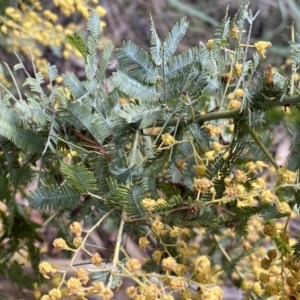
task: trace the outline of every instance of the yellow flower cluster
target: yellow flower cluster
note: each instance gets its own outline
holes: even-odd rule
[[[195,178],[194,179],[194,184],[193,186],[195,190],[204,194],[207,193],[210,188],[213,187],[213,182],[208,179],[204,177],[199,179]]]
[[[141,287],[138,289],[132,286],[128,287],[126,290],[126,294],[130,299],[139,300],[156,300],[158,295],[159,289],[157,285],[155,284],[145,284],[145,285]],[[163,298],[158,298],[161,299],[165,299]]]
[[[129,271],[133,273],[134,272],[136,272],[140,270],[141,268],[141,263],[139,262],[140,261],[134,258],[130,258],[126,264],[126,267]]]
[[[254,45],[256,49],[261,55],[263,58],[267,57],[265,56],[266,50],[267,48],[273,45],[270,43],[272,42],[260,41],[256,43],[254,43]]]
[[[278,172],[278,178],[280,183],[285,183],[290,184],[294,183],[297,177],[297,173],[296,173],[285,168],[280,168]]]
[[[62,298],[62,294],[60,290],[55,288],[49,291],[48,295],[46,295],[42,296],[40,300],[58,300]]]
[[[171,133],[167,133],[163,134],[161,138],[163,143],[165,146],[169,146],[173,145],[176,141],[174,137],[171,135],[169,134]]]
[[[148,239],[146,237],[142,237],[138,239],[140,240],[138,241],[140,249],[143,250],[145,250],[150,243]]]
[[[151,198],[146,198],[141,201],[142,206],[148,211],[150,212],[154,210],[155,210],[155,208],[161,205],[166,205],[167,203],[165,199],[161,197],[156,200],[155,200]]]
[[[231,109],[239,109],[241,107],[241,103],[239,99],[238,101],[238,98],[242,98],[244,95],[244,91],[242,89],[238,89],[234,91],[236,92],[231,93],[227,96],[230,101],[228,105],[228,108]]]
[[[72,34],[80,30],[79,25],[70,22],[66,27],[58,24],[59,16],[46,8],[44,11],[41,2],[37,0],[32,0],[27,3],[21,1],[17,7],[7,7],[5,11],[5,15],[0,17],[1,24],[0,29],[0,36],[4,34],[6,43],[5,47],[7,51],[20,53],[29,58],[33,55],[37,70],[46,75],[47,71],[46,69],[47,61],[43,57],[43,47],[50,46],[58,49],[62,49],[62,57],[67,58],[73,53],[81,57],[80,53],[74,51],[71,45],[66,44],[65,34]],[[102,18],[106,13],[105,9],[101,6],[95,4],[99,1],[91,0],[53,0],[54,5],[57,6],[62,14],[69,16],[74,13],[79,13],[86,19],[89,15],[89,11],[96,10]],[[0,76],[0,81],[4,84],[6,84],[3,79]],[[106,24],[101,21],[102,28]]]
[[[230,30],[230,34],[232,38],[237,39],[239,38],[239,28],[238,30],[237,26],[235,26]]]

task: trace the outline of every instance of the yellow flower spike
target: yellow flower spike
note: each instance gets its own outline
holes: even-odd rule
[[[169,258],[164,258],[162,261],[161,265],[164,270],[169,271],[174,271],[176,269],[177,265],[177,264],[176,260],[172,257],[167,257]]]
[[[56,239],[55,239],[53,243],[53,246],[58,250],[71,250],[69,246],[66,243],[64,239],[60,238]]]
[[[233,100],[235,98],[235,94],[233,93],[229,93],[227,97],[229,100]]]
[[[274,196],[272,192],[269,190],[265,190],[267,191],[263,191],[261,195],[261,198],[262,202],[267,203],[269,203],[273,201],[274,200]]]
[[[268,295],[278,295],[278,294],[280,291],[278,286],[274,283],[268,283],[264,286],[265,288],[265,293]]]
[[[204,255],[197,257],[195,262],[194,265],[196,271],[200,273],[209,273],[211,270],[211,263],[208,257]]]
[[[204,194],[208,192],[208,189],[212,187],[213,186],[213,182],[208,179],[204,177],[199,179],[194,178],[194,184],[193,186],[195,190]]]
[[[126,264],[126,268],[131,272],[136,272],[140,270],[141,268],[141,264],[138,259],[131,258]]]
[[[234,94],[236,98],[242,98],[244,95],[244,90],[242,89],[237,89]]]
[[[74,222],[70,224],[69,228],[70,232],[76,236],[76,237],[80,237],[82,232],[82,228],[80,223],[78,222]]]
[[[234,99],[230,101],[228,105],[228,109],[232,110],[239,109],[241,106],[241,102],[238,100]]]
[[[76,247],[74,248],[79,248],[81,246],[83,239],[80,235],[79,237],[75,237],[73,240],[73,245]]]
[[[208,50],[211,50],[213,46],[214,40],[212,39],[210,39],[208,40],[206,45]]]
[[[159,265],[160,262],[162,257],[162,252],[159,250],[154,250],[154,251],[151,256],[153,261],[157,264]]]
[[[278,211],[281,213],[289,213],[289,214],[291,213],[291,209],[287,202],[279,202],[276,206]]]
[[[141,294],[148,300],[154,300],[158,299],[157,297],[159,289],[157,285],[155,284],[151,284],[149,285],[144,285],[141,290]]]
[[[76,294],[82,291],[83,288],[82,285],[81,281],[79,279],[72,277],[67,281],[67,286],[70,294]]]
[[[5,9],[5,14],[9,16],[10,16],[14,14],[15,10],[13,7],[9,7]]]
[[[114,294],[112,290],[108,288],[105,287],[103,291],[100,293],[101,299],[106,300],[111,300],[109,299],[113,298]]]
[[[195,173],[198,174],[196,175],[200,177],[205,175],[207,170],[205,166],[203,165],[197,165],[195,168]]]
[[[162,230],[164,229],[164,224],[159,220],[155,220],[151,225],[154,232],[158,235],[160,235]]]
[[[182,229],[176,226],[172,226],[174,227],[170,230],[170,235],[173,237],[178,237],[180,235],[182,231],[180,230]]]
[[[142,200],[141,203],[144,208],[148,211],[151,212],[153,209],[154,211],[154,209],[157,204],[155,200],[150,198],[146,198]]]
[[[88,293],[93,294],[99,294],[103,292],[105,288],[105,286],[102,282],[98,281],[94,281],[90,287],[88,289]]]
[[[91,260],[92,264],[93,264],[98,267],[100,267],[102,263],[102,258],[99,253],[95,253],[91,256]]]
[[[265,235],[271,236],[275,234],[276,233],[276,229],[274,225],[269,223],[266,223],[263,228],[263,231]]]
[[[140,240],[138,241],[140,249],[144,251],[150,243],[148,239],[146,237],[142,237],[138,239]]]
[[[127,296],[132,299],[136,297],[137,295],[137,291],[136,287],[132,286],[131,286],[127,288],[125,293],[126,293]]]
[[[230,30],[230,34],[232,38],[237,39],[239,38],[239,29],[235,26]]]
[[[47,279],[51,278],[48,275],[48,274],[52,276],[57,272],[57,269],[53,268],[49,262],[41,262],[39,265],[39,272]]]
[[[293,172],[289,170],[284,167],[283,167],[278,170],[278,178],[280,183],[285,183],[289,184],[294,183],[297,177],[297,173]]]
[[[239,76],[241,75],[243,65],[239,63],[236,63],[234,67],[234,73]]]
[[[173,271],[179,276],[185,276],[185,274],[188,268],[186,265],[182,264],[177,264],[176,269]]]
[[[106,12],[105,8],[101,6],[97,6],[95,10],[96,10],[100,17],[102,17],[106,15]]]
[[[176,292],[180,291],[185,289],[185,282],[181,280],[173,279],[172,279],[169,285],[172,290]]]
[[[51,300],[57,300],[61,299],[62,295],[60,290],[55,288],[53,289],[51,289],[49,293],[49,295]]]
[[[7,26],[3,25],[1,27],[1,32],[5,34],[7,34],[8,31]]]
[[[169,146],[173,145],[176,141],[174,137],[171,135],[169,134],[171,133],[167,133],[163,134],[161,138],[163,142],[164,145]]]
[[[75,278],[79,279],[83,285],[86,285],[88,283],[89,279],[88,272],[84,269],[81,268],[77,270],[75,274]]]
[[[62,26],[62,25],[59,24],[55,26],[55,30],[59,33],[62,33],[64,30]]]
[[[259,280],[263,283],[268,283],[270,279],[270,278],[269,274],[265,273],[260,273],[259,278]]]
[[[272,46],[271,42],[262,41],[258,41],[260,42],[254,43],[254,45],[256,49],[261,55],[264,58],[266,58],[265,54],[266,50],[266,48],[270,47],[271,46]]]

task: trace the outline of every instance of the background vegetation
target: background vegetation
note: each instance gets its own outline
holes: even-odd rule
[[[87,38],[86,23],[90,9],[96,9],[106,24],[104,32],[97,45],[102,50],[110,38],[116,48],[121,47],[123,40],[130,40],[148,50],[150,49],[151,27],[150,12],[158,34],[163,40],[176,22],[185,14],[190,27],[175,53],[180,53],[202,42],[204,44],[213,37],[215,28],[223,16],[228,3],[230,4],[228,13],[232,18],[242,3],[238,1],[187,1],[183,4],[179,1],[103,1],[99,3],[79,1],[56,1],[52,3],[40,1],[11,1],[1,2],[0,8],[3,13],[1,19],[1,60],[9,63],[10,68],[19,61],[12,51],[17,52],[22,63],[18,68],[26,68],[26,72],[15,77],[15,84],[5,63],[0,80],[14,95],[18,94],[18,84],[22,85],[28,76],[37,77],[35,69],[31,61],[31,54],[34,58],[35,66],[44,76],[52,74],[56,84],[60,84],[63,79],[47,67],[47,62],[57,65],[59,74],[72,71],[81,79],[85,79],[84,64],[79,47],[73,51],[72,41],[67,42],[66,35],[74,36],[75,31]],[[28,156],[22,145],[18,151],[3,137],[2,144],[3,162],[9,158],[11,162],[1,175],[2,196],[1,201],[2,231],[1,242],[5,245],[1,252],[2,276],[14,285],[29,289],[35,289],[35,294],[30,296],[38,299],[42,292],[49,289],[48,285],[41,285],[42,279],[37,272],[23,272],[29,256],[33,270],[37,270],[41,251],[49,258],[54,255],[57,259],[57,253],[52,244],[53,239],[59,236],[67,239],[68,233],[61,227],[57,229],[53,221],[56,217],[67,226],[66,214],[58,210],[55,214],[44,213],[40,214],[29,208],[26,200],[29,190],[34,190],[36,184],[31,170],[39,170],[39,161],[34,159],[33,154]],[[254,1],[249,5],[254,12],[261,10],[260,14],[253,25],[251,39],[252,44],[260,40],[271,41],[272,45],[265,60],[261,60],[257,70],[266,71],[269,64],[276,67],[284,77],[291,73],[290,49],[288,42],[291,38],[290,21],[299,19],[300,9],[296,1],[289,0],[283,1]],[[250,293],[254,287],[250,283],[255,280],[252,276],[241,282],[240,273],[244,266],[240,266],[236,270],[235,261],[226,265],[226,275],[219,283],[225,286],[235,284]],[[290,124],[297,111],[286,114],[284,110],[267,111],[266,118],[276,131],[278,124]],[[116,224],[112,223],[99,228],[98,234],[93,234],[96,243],[100,243],[111,250],[115,246],[111,241]],[[45,176],[53,177],[59,183],[63,178],[59,170],[60,166],[50,159]],[[224,243],[217,243],[223,253],[231,252],[232,243],[235,233],[229,229],[224,236]],[[182,193],[181,186],[173,183],[173,190],[169,190],[167,182],[163,182],[160,187],[165,197]],[[250,235],[249,243],[266,238],[259,235],[259,227],[263,225],[259,220],[249,224],[250,230],[257,231],[258,236]],[[66,149],[58,143],[60,154],[68,162],[76,163],[76,157],[66,153],[73,147]],[[251,261],[251,250],[245,240],[243,254],[237,254],[236,261],[248,255]],[[107,63],[108,67],[107,76],[116,70],[115,56]],[[138,242],[135,235],[128,234],[129,245],[137,247]],[[266,240],[258,250],[265,253],[270,241]],[[210,241],[208,234],[203,241],[203,254]],[[28,82],[23,93],[33,87],[39,82]],[[266,182],[271,182],[275,171],[270,169]],[[111,260],[111,252],[103,252],[103,259]],[[275,244],[282,245],[283,236],[279,236]],[[34,153],[33,146],[26,146],[25,149]],[[197,237],[202,235],[198,233],[192,236],[197,244]],[[255,165],[255,173],[264,166]],[[300,32],[299,24],[295,23],[295,31]],[[173,205],[181,205],[180,201],[175,199]],[[77,218],[81,219],[85,212],[82,210]],[[250,273],[255,275],[255,263]],[[65,166],[63,177],[69,173]],[[256,51],[250,48],[249,57]],[[288,226],[295,226],[295,222],[291,221]],[[214,265],[212,270],[218,270],[218,265]],[[272,151],[277,154],[276,144]],[[257,212],[248,211],[249,216]],[[29,167],[35,161],[35,168]],[[55,146],[49,141],[50,148]],[[41,122],[38,126],[46,125]],[[49,98],[58,96],[54,94]],[[55,286],[55,280],[51,283]]]

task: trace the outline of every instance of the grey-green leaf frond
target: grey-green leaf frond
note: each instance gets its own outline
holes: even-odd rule
[[[97,190],[96,180],[92,172],[85,167],[80,165],[70,165],[66,163],[62,163],[61,166],[61,170],[68,184],[75,188],[78,192],[85,193]]]
[[[156,67],[153,63],[149,54],[145,51],[130,41],[126,41],[128,42],[123,42],[122,48],[117,49],[117,56],[121,63],[123,68],[129,67],[128,73],[135,78],[146,83],[155,83],[157,79],[157,72]]]
[[[170,60],[172,56],[176,51],[179,43],[185,34],[188,27],[188,22],[186,22],[186,16],[179,21],[179,23],[176,23],[164,42],[163,55],[163,62],[166,63]]]
[[[83,56],[84,60],[86,60],[87,54],[87,49],[85,41],[78,33],[75,33],[73,36],[69,34],[66,35],[66,38],[70,45],[71,45]]]
[[[77,206],[80,202],[81,193],[80,193],[73,187],[69,185],[64,185],[60,186],[56,185],[44,185],[33,192],[29,195],[28,200],[31,207],[50,210],[72,209]]]
[[[150,103],[140,106],[132,103],[133,104],[124,105],[123,104],[122,109],[119,114],[122,118],[126,119],[127,124],[128,123],[135,123],[139,121],[141,121],[138,128],[142,129],[150,126],[155,123],[156,120],[160,117],[161,117],[162,112],[162,108],[154,105]]]
[[[92,11],[89,16],[87,24],[87,28],[89,33],[98,40],[100,33],[100,19],[99,15],[96,11]]]
[[[120,90],[131,98],[137,99],[142,101],[155,101],[158,97],[157,92],[156,94],[155,86],[150,85],[144,85],[137,80],[133,78],[132,78],[124,71],[120,69],[119,68],[118,72],[113,75],[112,82],[115,86],[117,86]]]
[[[161,42],[156,31],[152,17],[151,15],[151,46],[150,51],[152,60],[154,61],[157,66],[160,66],[162,63],[161,46]]]

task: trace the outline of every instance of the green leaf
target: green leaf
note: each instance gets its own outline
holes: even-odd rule
[[[91,35],[97,39],[99,39],[98,38],[100,34],[100,19],[99,15],[96,11],[92,11],[89,16],[87,23],[87,27],[88,31]]]
[[[215,31],[214,37],[213,41],[214,39],[212,50],[214,58],[217,59],[220,57],[220,49],[225,45],[223,44],[227,42],[227,37],[229,36],[230,26],[230,19],[228,16],[228,8],[224,17],[220,23],[218,25]]]
[[[27,153],[41,153],[43,148],[43,140],[40,135],[39,135],[33,131],[28,129],[19,128],[12,124],[10,124],[4,121],[0,121],[0,135],[4,136],[6,138],[11,141],[20,149]]]
[[[63,75],[63,79],[64,85],[68,88],[75,99],[74,99],[75,101],[85,95],[86,95],[86,91],[87,92],[82,83],[73,72],[68,72],[67,73]]]
[[[121,210],[125,211],[129,216],[144,216],[147,212],[142,205],[141,202],[144,198],[150,197],[147,186],[144,182],[139,184],[127,185],[119,184],[119,185],[115,183],[109,187],[114,189],[107,198],[107,202],[108,201],[112,207],[116,207],[116,204],[120,206]]]
[[[175,80],[173,79],[177,77],[183,73],[189,73],[189,69],[191,69],[198,56],[198,48],[192,48],[194,49],[190,49],[179,55],[172,57],[168,63],[165,71],[165,75],[166,81]]]
[[[129,97],[143,101],[153,101],[157,100],[159,96],[156,92],[155,90],[155,86],[144,85],[137,80],[132,78],[123,70],[118,70],[118,72],[113,75],[112,82],[115,88],[116,87],[117,87]]]
[[[49,210],[59,210],[64,209],[69,210],[74,208],[81,202],[80,199],[82,193],[78,192],[74,187],[67,185],[61,185],[63,186],[55,185],[45,185],[38,188],[32,193],[29,195],[28,200],[31,207]]]
[[[104,78],[106,70],[109,65],[112,53],[114,47],[110,40],[105,46],[103,50],[102,56],[100,64],[96,77],[98,82],[101,82]]]
[[[179,23],[176,23],[164,42],[163,55],[163,62],[166,63],[170,60],[172,56],[176,51],[178,45],[181,40],[185,34],[188,27],[188,23],[186,21],[186,16],[179,21]]]
[[[140,121],[139,128],[142,129],[150,126],[154,124],[157,119],[162,116],[162,108],[150,104],[148,105],[146,104],[141,106],[139,105],[133,104],[129,104],[127,105],[122,105],[122,109],[119,114],[122,118],[126,119],[127,124],[128,123],[135,123]]]
[[[152,60],[154,61],[157,66],[159,66],[162,64],[161,47],[161,42],[155,29],[153,20],[151,15],[150,14],[151,22],[151,46],[150,51]]]
[[[58,70],[56,66],[54,65],[50,65],[48,62],[47,66],[47,70],[49,78],[49,79],[51,82],[55,80],[58,76]]]
[[[79,192],[81,193],[85,193],[97,190],[96,180],[93,173],[84,166],[78,165],[70,165],[66,163],[61,163],[61,170],[68,184],[72,186],[74,188]]]
[[[128,42],[123,42],[122,48],[117,49],[117,56],[121,63],[123,68],[130,67],[128,73],[136,79],[146,83],[156,83],[157,79],[157,72],[156,68],[151,59],[148,53],[130,41],[126,41]]]
[[[72,45],[83,57],[85,61],[87,57],[87,49],[85,40],[77,33],[76,32],[73,36],[69,34],[66,35],[66,38],[70,45]]]

